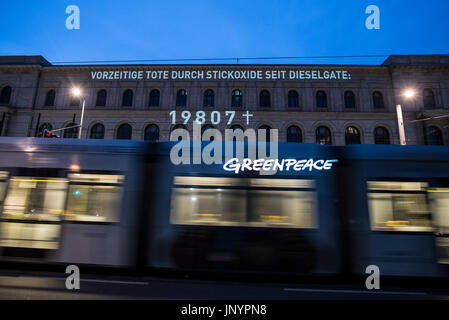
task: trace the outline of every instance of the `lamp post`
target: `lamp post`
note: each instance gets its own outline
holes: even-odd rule
[[[73,88],[72,90],[72,94],[77,97],[81,97],[82,99],[82,108],[80,122],[78,135],[78,139],[81,139],[82,133],[83,123],[84,119],[85,105],[85,100],[84,96],[82,96],[81,90],[78,88]]]
[[[401,145],[406,145],[406,141],[404,125],[403,117],[402,108],[400,104],[396,104],[396,108],[398,125],[400,142]],[[409,99],[415,96],[415,91],[412,89],[408,89],[404,91],[403,96],[408,99]]]

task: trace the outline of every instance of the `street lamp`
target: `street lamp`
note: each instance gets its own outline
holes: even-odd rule
[[[397,104],[396,107],[397,115],[398,127],[399,131],[400,143],[402,145],[406,145],[405,131],[404,126],[402,108],[400,104]],[[403,96],[408,99],[410,99],[414,97],[416,92],[412,89],[407,89],[403,92]]]
[[[85,99],[83,95],[82,97],[82,93],[80,89],[76,87],[72,89],[72,95],[76,97],[81,97],[82,99],[82,109],[80,121],[78,136],[78,139],[81,139],[83,123],[84,118],[85,104]]]

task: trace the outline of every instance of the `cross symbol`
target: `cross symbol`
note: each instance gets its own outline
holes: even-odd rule
[[[246,123],[248,126],[249,122],[249,117],[254,115],[252,114],[250,114],[248,110],[247,110],[245,114],[242,115],[245,117],[246,117]]]

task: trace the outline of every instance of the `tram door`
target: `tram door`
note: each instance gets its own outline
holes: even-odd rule
[[[433,219],[434,227],[436,235],[435,239],[436,251],[437,259],[438,263],[445,264],[449,264],[449,188],[430,188],[428,192]]]

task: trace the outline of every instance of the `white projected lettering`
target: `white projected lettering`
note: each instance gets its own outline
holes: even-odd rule
[[[318,171],[331,169],[334,163],[339,161],[336,159],[325,160],[321,159],[316,160],[312,159],[303,159],[299,160],[295,159],[260,159],[252,160],[248,158],[244,158],[241,162],[238,158],[232,158],[223,165],[223,169],[226,171],[232,171],[237,174],[240,172],[249,171],[309,171],[318,170]]]

